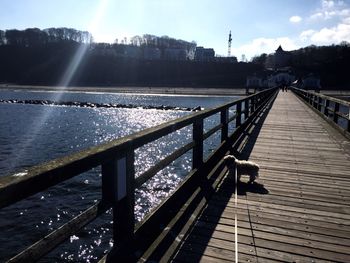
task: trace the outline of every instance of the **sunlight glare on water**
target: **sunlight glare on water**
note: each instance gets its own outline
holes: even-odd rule
[[[82,108],[62,106],[20,105],[2,104],[0,107],[3,114],[0,119],[0,124],[7,129],[0,129],[0,134],[3,139],[0,148],[0,155],[7,157],[8,161],[0,160],[0,172],[4,175],[20,169],[17,173],[20,177],[28,167],[93,146],[108,142],[177,118],[190,114],[190,112],[137,109],[93,108]],[[0,210],[1,228],[5,226],[8,231],[0,233],[0,242],[7,242],[11,250],[0,247],[0,261],[7,259],[68,221],[101,199],[101,167],[96,167],[90,171],[75,177],[14,205]],[[112,232],[112,215],[109,211],[77,233],[44,258],[40,262],[96,262],[113,245]],[[170,194],[190,171],[192,163],[192,151],[191,150],[159,172],[141,187],[135,191],[135,221],[141,221],[150,211]],[[135,150],[135,171],[137,177],[176,150],[190,142],[192,138],[192,126],[190,125],[143,146]],[[9,167],[9,162],[17,156],[19,147],[33,135],[32,124],[47,111],[51,112],[50,117],[45,120],[43,128],[37,131],[38,140],[30,146],[20,158],[14,170]],[[213,102],[212,98],[186,97],[188,101],[172,98],[172,103],[186,106],[197,105],[205,105]],[[160,96],[139,96],[140,104],[144,98],[147,104],[166,104],[167,98]],[[32,98],[30,96],[40,96],[44,99],[51,94],[8,93],[4,96]],[[117,103],[126,96],[108,94],[98,99],[105,101],[109,98]],[[94,95],[80,94],[66,94],[67,97],[74,96],[77,101],[81,97],[94,102]],[[206,131],[217,124],[217,117],[206,121]],[[209,148],[212,149],[212,140],[208,138]],[[221,103],[228,99],[221,97]]]
[[[87,43],[81,43],[78,48],[76,52],[72,58],[59,83],[62,90],[61,92],[55,93],[54,100],[58,102],[63,95],[66,88],[70,83],[83,59],[89,46]],[[45,110],[42,115],[38,117],[31,127],[31,130],[28,130],[28,139],[24,142],[23,142],[22,146],[18,151],[17,158],[12,160],[12,166],[15,167],[18,161],[21,157],[26,152],[27,148],[36,143],[38,133],[43,127],[51,115],[51,110]],[[88,28],[91,32],[96,32],[96,31],[106,9],[108,4],[109,0],[100,0],[94,18],[92,19]]]

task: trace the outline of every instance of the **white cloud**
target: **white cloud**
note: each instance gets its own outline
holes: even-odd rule
[[[345,18],[343,19],[343,23],[348,24],[350,24],[350,17]]]
[[[343,17],[349,17],[350,15],[350,9],[344,9],[339,11],[339,15]]]
[[[293,23],[298,23],[302,21],[302,18],[301,17],[296,15],[297,16],[293,16],[289,18],[289,21]]]
[[[307,30],[302,32],[299,36],[300,40],[301,40],[305,42],[311,42],[312,44],[321,45],[338,44],[343,41],[345,41],[350,42],[350,23],[341,23],[336,26],[328,28],[329,27],[322,28],[322,29],[318,31],[312,30]],[[350,22],[350,18],[346,18],[343,22]]]
[[[314,13],[310,15],[310,19],[313,20],[327,20],[335,18],[341,18],[345,17],[350,16],[350,8],[342,1],[322,0],[321,5],[321,7],[314,12]]]
[[[323,13],[319,12],[316,13],[311,15],[310,18],[314,20],[319,19],[323,17]]]
[[[329,8],[333,8],[335,6],[335,2],[332,0],[323,0],[322,3],[322,8],[329,9]]]
[[[300,35],[301,36],[299,36],[302,41],[306,41],[310,38],[311,38],[312,35],[315,34],[315,30],[310,29],[310,30],[303,31]]]
[[[232,49],[232,54],[236,56],[237,56],[239,60],[242,54],[243,54],[249,59],[257,55],[259,55],[263,53],[274,53],[280,44],[284,50],[294,50],[299,48],[295,42],[295,41],[287,37],[281,37],[279,38],[260,38],[254,39],[248,43],[245,44],[239,47],[233,48]]]

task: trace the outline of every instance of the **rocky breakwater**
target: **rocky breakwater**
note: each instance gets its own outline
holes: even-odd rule
[[[59,106],[79,107],[86,108],[124,108],[133,109],[137,108],[142,109],[148,109],[165,110],[188,111],[199,111],[203,109],[199,106],[191,108],[187,107],[178,107],[162,105],[157,106],[151,105],[144,105],[122,104],[97,103],[85,102],[66,102],[62,101],[40,100],[23,100],[9,99],[5,100],[1,99],[0,103],[17,104],[29,104],[36,105]]]

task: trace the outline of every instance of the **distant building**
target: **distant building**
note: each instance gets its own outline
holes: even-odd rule
[[[275,68],[280,68],[289,66],[290,61],[291,57],[290,53],[286,51],[284,51],[280,45],[275,52],[274,57],[274,64]]]
[[[293,74],[289,68],[285,68],[276,71],[268,70],[262,72],[256,73],[252,76],[248,76],[246,80],[246,88],[262,89],[270,87],[284,86],[288,86],[292,84],[296,79],[295,75]]]
[[[147,47],[145,47],[143,51],[143,55],[144,59],[149,60],[159,60],[161,57],[161,52],[159,48]]]
[[[273,75],[269,76],[268,81],[268,85],[269,87],[284,86],[288,86],[292,84],[296,79],[295,75],[287,68],[283,69],[282,69],[275,71]]]
[[[195,60],[198,61],[214,61],[215,56],[215,52],[214,49],[211,48],[197,47],[195,53]]]

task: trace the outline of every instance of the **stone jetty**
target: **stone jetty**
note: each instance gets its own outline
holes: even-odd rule
[[[161,105],[157,106],[153,105],[146,105],[122,104],[102,103],[98,103],[70,101],[62,101],[40,100],[28,100],[4,99],[0,99],[0,103],[17,104],[29,104],[36,105],[59,106],[68,106],[72,107],[93,108],[126,108],[131,109],[135,108],[146,109],[167,110],[184,111],[200,111],[204,109],[199,106],[191,108],[189,107],[181,107]]]

